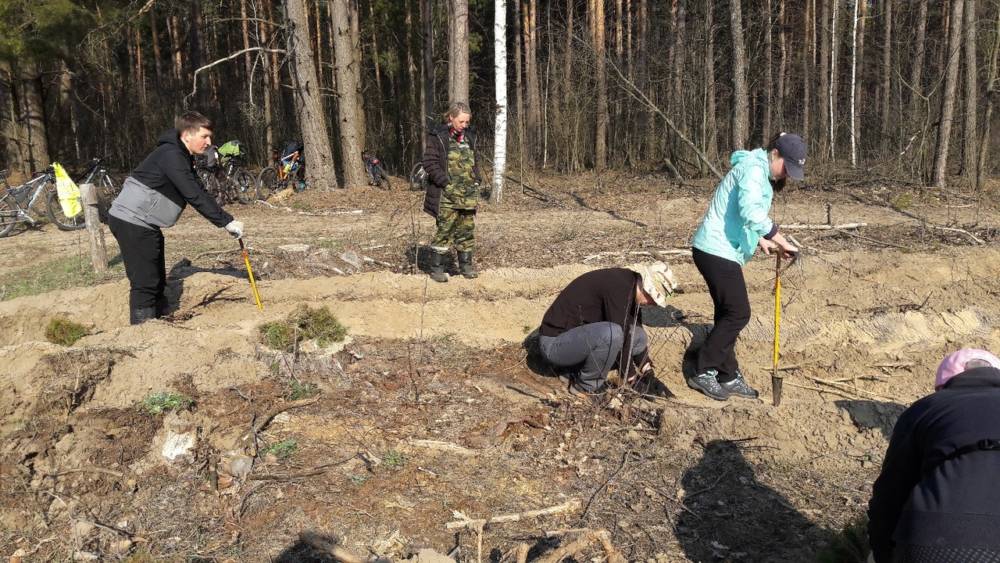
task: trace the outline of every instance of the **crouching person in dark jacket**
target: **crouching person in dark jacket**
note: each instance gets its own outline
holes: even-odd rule
[[[648,339],[642,324],[640,305],[665,306],[668,296],[672,295],[677,286],[671,271],[662,261],[649,264],[639,264],[624,268],[609,268],[588,272],[573,280],[556,298],[543,317],[539,333],[539,346],[544,358],[554,366],[572,369],[570,391],[585,394],[602,393],[606,386],[608,372],[617,365],[624,381],[638,388],[652,383],[652,365],[648,358]]]
[[[869,537],[876,563],[942,563],[947,562],[980,563],[1000,561],[1000,488],[997,484],[1000,464],[1000,359],[984,350],[963,349],[946,357],[937,372],[935,393],[916,402],[903,412],[895,425],[880,475],[874,485],[869,508]]]
[[[175,128],[160,135],[157,148],[125,179],[122,191],[109,209],[109,226],[119,245],[130,285],[130,321],[132,325],[165,315],[167,304],[164,294],[166,279],[164,237],[161,229],[175,225],[186,205],[190,204],[209,221],[238,238],[243,235],[243,225],[220,207],[214,198],[207,193],[195,174],[193,156],[203,154],[212,144],[212,122],[198,112],[187,112],[175,119]]]
[[[430,278],[438,282],[448,282],[448,276],[444,268],[445,258],[453,245],[457,250],[460,273],[467,278],[476,278],[478,274],[473,264],[475,216],[480,195],[480,182],[475,153],[476,146],[474,133],[470,127],[471,111],[468,105],[462,102],[453,102],[444,116],[445,122],[434,127],[429,131],[422,163],[429,181],[424,204],[424,211],[436,218],[437,231],[432,243]]]

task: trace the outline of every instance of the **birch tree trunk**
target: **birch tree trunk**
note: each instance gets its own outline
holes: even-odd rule
[[[495,0],[494,11],[494,54],[496,110],[494,138],[492,201],[497,204],[502,200],[506,159],[507,118],[507,66],[506,43],[506,0]]]
[[[286,0],[285,7],[286,12],[288,52],[292,58],[291,76],[293,80],[294,94],[305,153],[307,182],[315,189],[327,191],[338,188],[326,120],[322,106],[309,32],[308,11],[305,0]]]
[[[341,153],[344,183],[345,188],[366,186],[366,174],[361,154],[362,148],[358,129],[360,109],[357,102],[359,86],[354,68],[360,64],[355,58],[355,50],[353,45],[348,0],[331,0],[331,15],[334,26],[334,54],[338,100],[337,105],[341,146]]]
[[[946,187],[947,167],[952,126],[957,88],[960,59],[960,47],[962,38],[963,0],[952,0],[952,9],[950,17],[950,27],[948,39],[946,64],[944,68],[945,74],[944,90],[942,100],[940,124],[939,126],[933,180],[936,187],[942,188]]]
[[[749,137],[748,112],[748,91],[746,77],[746,56],[741,8],[741,0],[730,0],[730,24],[732,40],[733,81],[734,85],[732,109],[732,136],[731,141],[733,150],[743,148]]]
[[[449,21],[449,38],[450,42],[449,57],[449,102],[459,101],[469,103],[469,60],[468,19],[469,15],[468,0],[450,0],[452,9]]]
[[[830,31],[831,44],[830,47],[830,78],[828,95],[829,99],[828,110],[829,108],[829,114],[827,119],[829,127],[829,158],[836,160],[836,131],[837,120],[835,120],[837,100],[836,93],[838,89],[838,74],[837,70],[839,39],[837,33],[837,27],[838,9],[839,0],[832,0]]]
[[[821,31],[819,40],[820,46],[819,60],[820,72],[819,88],[816,94],[819,99],[819,136],[821,149],[820,153],[825,156],[829,153],[828,132],[830,128],[829,120],[831,112],[830,102],[831,98],[829,94],[830,88],[831,51],[832,39],[830,27],[831,0],[821,0],[822,6],[821,18],[818,25]]]
[[[850,119],[851,151],[850,155],[852,167],[857,167],[857,142],[858,138],[857,127],[857,114],[855,110],[856,106],[857,82],[858,42],[859,10],[859,5],[865,0],[854,0],[854,8],[852,22],[852,47],[850,109]]]
[[[974,180],[977,158],[977,119],[978,115],[977,102],[978,94],[977,75],[978,71],[976,49],[976,0],[965,0],[964,15],[964,31],[965,39],[964,43],[965,69],[965,109],[963,155],[963,175],[970,180]]]

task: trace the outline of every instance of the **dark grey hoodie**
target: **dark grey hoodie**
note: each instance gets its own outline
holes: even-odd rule
[[[148,228],[170,227],[175,224],[188,202],[202,215],[217,227],[223,227],[233,220],[232,216],[221,208],[214,198],[207,193],[195,174],[192,156],[180,140],[179,133],[175,128],[161,134],[156,148],[132,173],[125,181],[122,191],[112,204],[109,214],[123,221]]]

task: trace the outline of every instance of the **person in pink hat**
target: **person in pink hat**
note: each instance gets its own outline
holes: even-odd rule
[[[901,414],[894,427],[880,475],[874,484],[869,507],[869,539],[875,563],[1000,562],[1000,487],[996,484],[1000,471],[1000,358],[984,350],[965,348],[945,356],[936,373],[934,393],[915,402]]]

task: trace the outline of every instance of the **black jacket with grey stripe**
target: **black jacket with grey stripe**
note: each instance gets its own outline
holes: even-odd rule
[[[223,227],[233,220],[233,216],[223,210],[213,197],[207,193],[195,173],[193,157],[180,141],[179,133],[175,128],[165,132],[159,137],[156,149],[136,167],[125,184],[121,193],[112,204],[110,214],[124,221],[147,227],[168,227],[173,225],[188,202],[202,215],[217,227]]]

